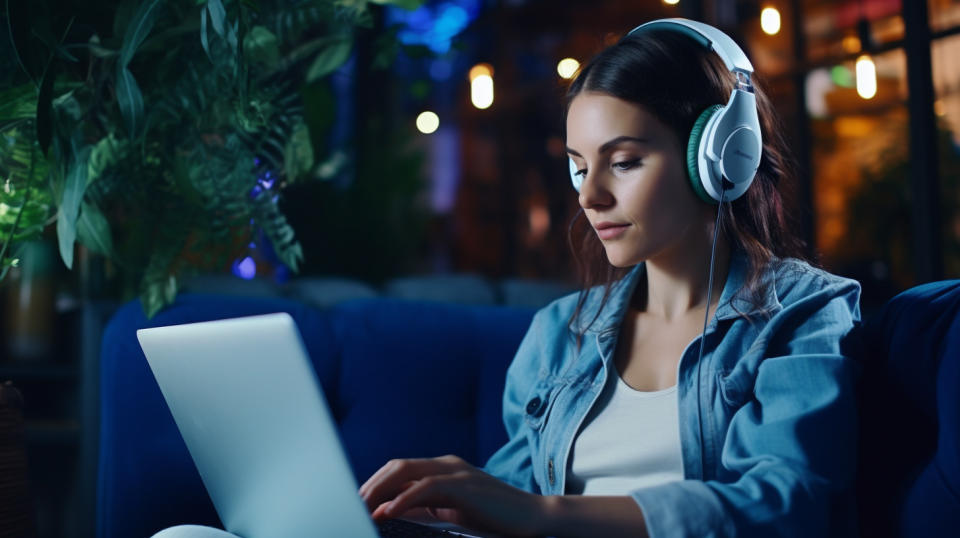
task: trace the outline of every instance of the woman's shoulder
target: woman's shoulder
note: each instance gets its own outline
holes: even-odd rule
[[[835,274],[801,259],[793,258],[776,258],[771,261],[769,270],[774,278],[774,285],[779,301],[785,305],[814,295],[830,297],[837,296],[847,297],[851,307],[855,307],[859,300],[860,290],[860,283],[854,279]]]
[[[582,293],[581,289],[555,299],[538,310],[535,315],[535,320],[541,324],[556,325],[561,323],[566,325],[576,309]]]

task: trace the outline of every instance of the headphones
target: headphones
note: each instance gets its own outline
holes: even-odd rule
[[[716,205],[721,199],[731,201],[741,196],[752,183],[759,165],[762,151],[762,141],[754,91],[750,79],[754,68],[745,53],[731,38],[716,28],[700,22],[681,18],[652,20],[635,28],[626,35],[638,34],[653,29],[666,29],[686,35],[708,49],[715,51],[736,78],[737,84],[725,106],[714,105],[701,112],[692,129],[687,143],[686,161],[689,180],[699,199]],[[574,188],[579,192],[583,178],[577,175],[578,168],[570,157],[569,170]]]

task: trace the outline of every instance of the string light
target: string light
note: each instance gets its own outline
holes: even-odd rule
[[[430,134],[436,131],[439,126],[439,118],[437,114],[431,111],[424,111],[419,114],[416,119],[416,126],[419,131],[425,134]]]
[[[769,35],[775,35],[780,31],[781,25],[781,16],[779,11],[774,7],[765,7],[761,13],[761,27],[764,32]]]
[[[581,65],[579,63],[576,59],[570,58],[564,58],[557,64],[557,71],[560,76],[565,79],[569,79],[573,77]]]
[[[856,60],[856,83],[858,95],[865,99],[871,99],[876,95],[877,89],[876,67],[871,57],[867,54],[863,54]]]

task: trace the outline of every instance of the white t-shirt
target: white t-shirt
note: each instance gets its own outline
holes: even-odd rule
[[[611,365],[609,375],[603,391],[586,418],[573,446],[567,484],[567,493],[589,495],[628,495],[631,490],[684,479],[679,433],[677,385],[663,390],[648,392],[634,390],[623,381],[616,368]]]

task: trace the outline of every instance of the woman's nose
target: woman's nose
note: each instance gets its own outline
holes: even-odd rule
[[[581,207],[586,209],[598,206],[608,205],[612,202],[612,198],[611,194],[604,184],[605,182],[601,174],[588,171],[584,177],[580,187],[578,200]]]

